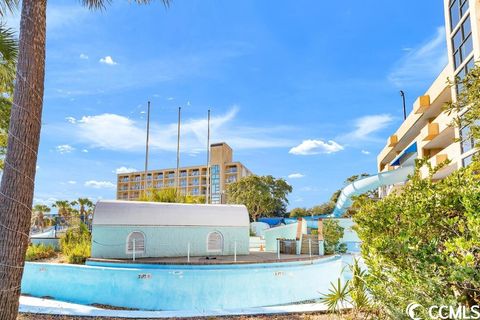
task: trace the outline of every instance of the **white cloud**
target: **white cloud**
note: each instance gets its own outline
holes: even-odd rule
[[[123,166],[118,168],[115,171],[116,174],[121,174],[133,172],[139,171],[137,169],[133,168],[130,167],[130,168]]]
[[[365,150],[361,150],[361,153],[366,155],[370,155],[370,151]]]
[[[290,179],[296,179],[305,177],[305,175],[300,173],[291,173],[293,174],[289,174],[288,177]]]
[[[75,185],[77,182],[73,180],[69,180],[71,181],[67,181],[68,184]]]
[[[74,132],[79,142],[88,144],[92,147],[120,151],[143,151],[145,147],[145,125],[143,121],[139,122],[127,117],[116,114],[107,113],[93,116],[85,116],[78,120]],[[277,134],[286,135],[290,129],[284,126],[268,127],[264,126],[248,127],[234,125],[234,121],[239,109],[233,106],[228,113],[212,116],[211,121],[211,142],[225,141],[235,149],[247,149],[281,147],[286,147],[292,144],[291,140],[273,136]],[[204,152],[207,138],[207,122],[206,118],[187,119],[182,122],[181,133],[181,151],[191,153]],[[176,151],[177,129],[177,123],[163,124],[152,122],[150,128],[150,149],[170,151]]]
[[[89,187],[97,189],[111,189],[117,187],[111,182],[107,181],[103,181],[89,180],[90,181],[86,181],[84,185],[87,187]]]
[[[69,123],[74,124],[76,123],[76,119],[73,117],[70,116],[65,118]]]
[[[404,50],[405,54],[396,64],[388,76],[389,81],[400,88],[409,87],[415,87],[427,84],[432,81],[445,66],[448,62],[448,58],[446,44],[445,28],[443,26],[437,28],[435,35],[418,47],[412,49]]]
[[[86,149],[82,149],[81,153],[82,152],[83,153],[87,153],[90,152]]]
[[[55,150],[61,154],[63,154],[70,153],[75,150],[75,148],[67,144],[63,144],[65,145],[58,145]]]
[[[89,59],[89,56],[83,53],[82,52],[79,56],[80,59],[85,60]]]
[[[111,56],[107,56],[105,57],[100,59],[99,62],[104,64],[111,65],[115,65],[118,63],[116,62],[115,62]]]
[[[343,138],[346,138],[350,140],[366,140],[371,139],[371,135],[376,132],[385,128],[391,123],[393,119],[391,115],[387,114],[380,114],[378,115],[370,115],[359,118],[355,120],[355,129],[351,132],[346,134]]]
[[[169,97],[165,100],[172,101],[174,100],[174,97]]]
[[[327,142],[320,140],[314,140],[308,139],[310,140],[304,140],[301,144],[290,149],[289,153],[296,155],[306,155],[325,154],[329,154],[333,153],[338,152],[345,148],[333,140],[330,140]]]

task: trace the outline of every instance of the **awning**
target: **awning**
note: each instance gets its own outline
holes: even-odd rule
[[[417,143],[415,142],[401,152],[393,161],[390,165],[393,166],[397,166],[401,165],[404,161],[405,160],[412,155],[412,154],[417,153]]]

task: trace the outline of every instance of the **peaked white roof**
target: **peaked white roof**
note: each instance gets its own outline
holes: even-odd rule
[[[249,227],[249,218],[247,208],[243,205],[220,205],[165,203],[133,201],[102,200],[96,203],[93,218],[93,225],[125,225],[166,226],[212,226]]]

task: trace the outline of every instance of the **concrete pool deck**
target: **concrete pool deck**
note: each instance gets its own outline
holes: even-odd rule
[[[290,262],[317,260],[332,257],[330,256],[322,256],[314,255],[310,256],[305,254],[301,255],[281,254],[279,260],[277,254],[278,253],[268,252],[252,252],[248,255],[238,255],[236,263],[234,260],[234,256],[216,256],[212,259],[208,259],[204,256],[200,257],[190,257],[190,261],[189,263],[187,257],[176,257],[154,258],[138,258],[134,261],[131,259],[106,259],[90,258],[86,262],[101,263],[132,264],[145,264],[174,265],[217,265],[240,264],[260,264],[267,263]]]

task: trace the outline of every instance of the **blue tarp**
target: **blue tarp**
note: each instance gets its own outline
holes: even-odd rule
[[[280,226],[278,225],[285,224],[284,218],[280,217],[269,217],[267,218],[260,218],[256,221],[266,223],[271,227]]]
[[[399,156],[398,156],[392,161],[391,166],[398,166],[402,164],[404,159],[409,157],[411,154],[416,153],[417,153],[417,144],[416,142],[414,143],[402,151]]]

